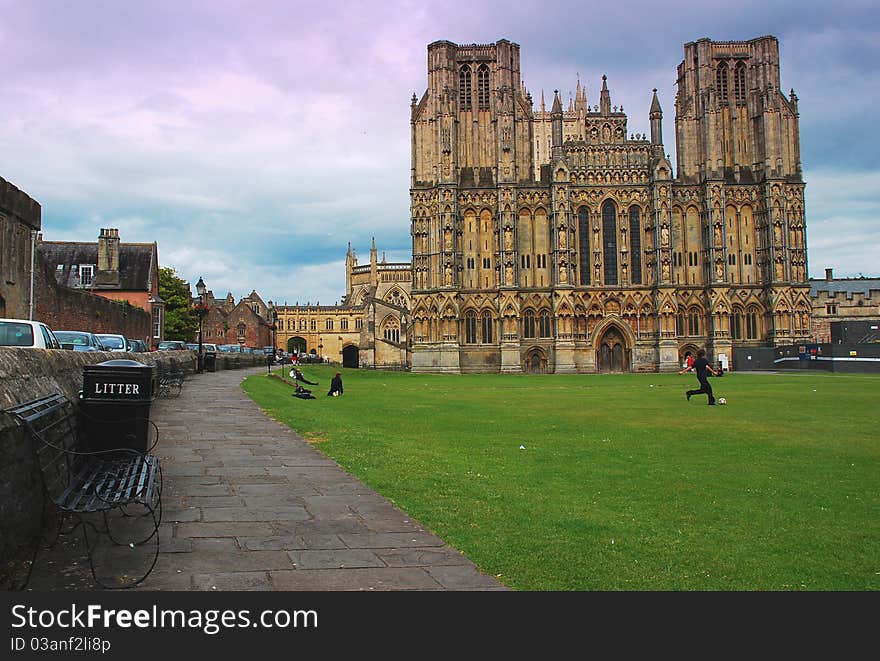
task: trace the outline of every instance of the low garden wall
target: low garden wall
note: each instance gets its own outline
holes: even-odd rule
[[[190,374],[196,370],[196,354],[190,351],[137,353],[119,352],[82,352],[0,347],[0,409],[4,409],[59,391],[76,403],[83,384],[83,367],[114,359],[131,359],[150,365],[178,364],[183,371]],[[32,440],[11,416],[0,410],[0,589],[7,589],[4,578],[11,563],[21,556],[21,551],[38,531],[41,520],[40,513],[43,501],[39,472],[34,461]],[[216,369],[237,369],[267,365],[266,356],[259,354],[218,354]]]

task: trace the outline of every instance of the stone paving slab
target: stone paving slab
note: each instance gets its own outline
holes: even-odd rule
[[[506,590],[496,579],[480,572],[467,558],[325,456],[291,430],[265,415],[240,389],[242,379],[264,369],[195,374],[185,384],[179,397],[156,400],[151,407],[151,417],[161,432],[156,452],[162,461],[164,511],[159,537],[159,557],[153,573],[136,589],[153,591],[212,590]],[[94,590],[80,537],[71,537],[37,562],[29,590]],[[144,549],[115,548],[99,552],[99,560],[113,570],[135,565]]]

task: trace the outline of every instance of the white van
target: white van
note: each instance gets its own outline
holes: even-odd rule
[[[0,346],[51,349],[61,349],[60,344],[51,329],[43,323],[38,321],[18,319],[0,318]]]

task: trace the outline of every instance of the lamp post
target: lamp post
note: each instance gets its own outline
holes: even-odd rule
[[[206,297],[206,286],[201,277],[200,277],[196,285],[199,301],[196,305],[196,312],[199,321],[198,342],[197,372],[201,374],[204,370],[203,343],[203,319],[207,312]]]
[[[278,315],[277,311],[274,307],[270,307],[269,312],[269,319],[271,323],[270,329],[272,342],[272,353],[267,358],[267,368],[269,373],[271,374],[271,367],[275,359],[277,348],[277,323]]]
[[[319,362],[323,363],[323,347],[322,338],[319,334],[318,354]]]

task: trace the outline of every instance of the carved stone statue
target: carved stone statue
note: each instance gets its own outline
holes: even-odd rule
[[[447,263],[445,269],[445,277],[444,279],[445,285],[449,286],[452,285],[452,269],[451,265]]]
[[[512,230],[510,227],[506,227],[504,231],[504,242],[505,250],[513,250],[513,239]]]
[[[670,279],[670,265],[668,260],[663,260],[662,265],[662,280],[667,281]]]
[[[661,228],[661,246],[669,246],[669,228],[664,224]]]

